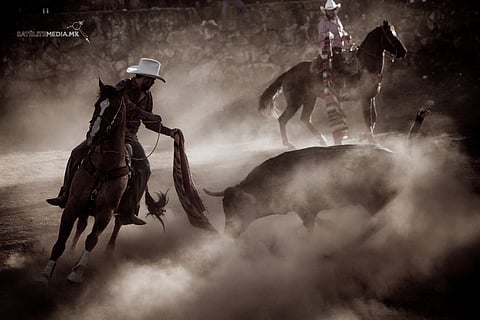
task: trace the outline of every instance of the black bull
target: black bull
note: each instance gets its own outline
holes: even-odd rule
[[[228,187],[222,192],[213,192],[205,190],[207,194],[214,196],[223,196],[223,206],[225,214],[225,231],[232,236],[237,236],[247,229],[250,223],[256,219],[275,214],[286,214],[294,211],[302,220],[307,230],[313,230],[315,220],[318,213],[323,210],[338,208],[353,205],[361,205],[373,215],[381,209],[393,198],[397,191],[390,178],[394,175],[395,168],[393,152],[376,145],[341,145],[328,147],[314,147],[286,152],[265,161],[254,169],[244,180],[234,187]]]

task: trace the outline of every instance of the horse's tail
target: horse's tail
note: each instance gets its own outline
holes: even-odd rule
[[[156,193],[158,198],[156,202],[149,192],[148,188],[148,184],[145,189],[145,204],[147,205],[148,211],[147,215],[151,215],[156,218],[161,222],[164,231],[165,233],[165,225],[163,220],[162,217],[163,216],[165,211],[165,207],[168,203],[169,199],[167,195],[168,193],[168,188],[165,193],[161,192],[162,191]]]
[[[278,92],[282,85],[282,83],[286,74],[286,72],[285,72],[278,77],[262,94],[260,98],[259,103],[258,109],[260,113],[261,113],[266,117],[270,115],[271,115],[274,106],[272,100],[276,93]]]

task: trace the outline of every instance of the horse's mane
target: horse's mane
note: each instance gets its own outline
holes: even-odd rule
[[[367,43],[367,40],[370,38],[380,30],[380,32],[383,27],[383,25],[381,25],[374,28],[374,29],[367,33],[366,37],[365,38],[361,44],[360,45]]]
[[[110,85],[105,85],[101,86],[98,92],[98,98],[103,97],[110,97],[118,94],[119,93],[114,86]]]

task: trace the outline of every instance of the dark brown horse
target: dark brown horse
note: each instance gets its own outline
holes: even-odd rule
[[[84,271],[86,270],[90,253],[97,244],[99,236],[105,229],[116,211],[127,186],[129,169],[126,163],[125,138],[126,128],[126,108],[123,98],[123,93],[116,90],[113,86],[105,85],[99,80],[100,91],[87,136],[87,141],[90,151],[75,174],[66,206],[62,214],[57,240],[52,249],[50,259],[41,274],[38,280],[48,285],[58,258],[63,254],[67,240],[71,233],[74,223],[78,218],[77,233],[73,241],[74,245],[85,228],[89,214],[94,216],[94,223],[91,233],[86,237],[85,248],[79,260],[67,277],[71,282],[82,282]],[[121,224],[116,218],[115,227],[109,245],[112,249]]]
[[[398,37],[393,26],[389,24],[388,20],[368,33],[356,52],[360,71],[348,76],[338,74],[333,70],[333,78],[344,77],[347,84],[346,92],[337,99],[342,100],[356,100],[360,102],[365,122],[368,129],[368,137],[373,143],[373,134],[376,122],[376,115],[375,98],[380,91],[383,72],[385,51],[389,52],[396,58],[402,58],[406,56],[407,50]],[[271,115],[273,108],[273,100],[277,93],[282,90],[287,103],[286,108],[278,119],[283,144],[290,148],[294,148],[287,138],[286,129],[286,124],[303,104],[301,120],[315,136],[319,138],[321,144],[326,144],[325,139],[311,123],[311,117],[317,97],[325,98],[323,81],[310,71],[311,61],[305,61],[299,63],[278,77],[262,94],[259,103],[259,111],[265,115]]]

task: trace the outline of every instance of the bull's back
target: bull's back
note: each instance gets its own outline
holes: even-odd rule
[[[342,145],[329,147],[314,147],[286,152],[265,161],[254,169],[239,186],[245,191],[255,195],[257,202],[264,203],[276,210],[294,210],[299,207],[307,208],[312,207],[319,210],[354,204],[360,204],[373,212],[384,206],[390,199],[395,191],[391,186],[389,178],[394,166],[392,152],[377,145]]]

